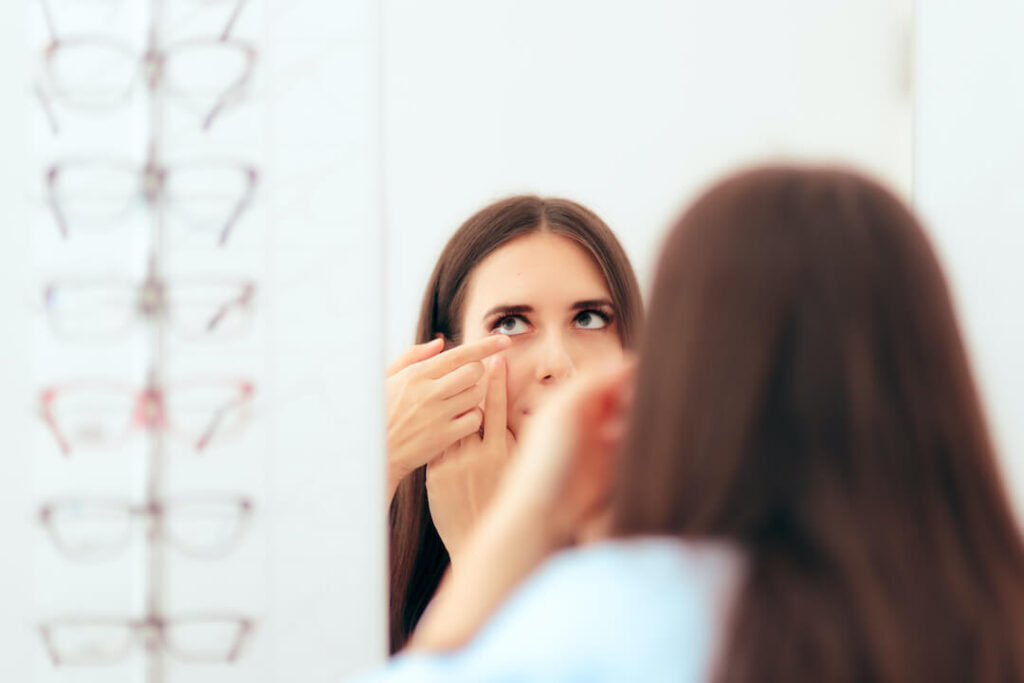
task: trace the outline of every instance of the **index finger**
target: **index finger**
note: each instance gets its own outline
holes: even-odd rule
[[[427,376],[433,379],[437,379],[470,362],[479,361],[504,349],[512,342],[506,335],[492,335],[454,348],[437,355],[423,363]]]
[[[427,359],[437,354],[443,348],[440,337],[423,344],[415,345],[407,349],[386,368],[386,376],[389,377],[399,372],[409,366]]]

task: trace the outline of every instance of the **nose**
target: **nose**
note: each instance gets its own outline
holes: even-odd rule
[[[536,379],[543,384],[553,384],[564,381],[572,375],[575,369],[571,355],[562,335],[555,333],[551,333],[545,338],[539,351],[539,356],[536,368]]]

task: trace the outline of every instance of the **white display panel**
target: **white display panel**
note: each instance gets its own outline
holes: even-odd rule
[[[0,342],[0,405],[6,450],[0,487],[0,536],[3,540],[0,680],[33,682],[138,681],[335,681],[385,656],[383,463],[380,453],[383,295],[383,246],[379,157],[379,17],[373,1],[247,0],[230,36],[254,48],[256,60],[245,96],[223,108],[207,131],[201,125],[220,74],[214,42],[191,62],[184,46],[202,36],[215,38],[236,1],[47,0],[61,42],[83,34],[144,54],[154,9],[159,9],[159,49],[167,48],[163,87],[149,93],[140,68],[123,103],[92,112],[67,97],[77,79],[114,79],[117,68],[89,69],[80,55],[69,66],[67,87],[42,105],[34,93],[42,47],[52,38],[36,0],[1,8],[0,84],[5,148],[0,266],[7,333]],[[117,404],[125,443],[95,452],[75,448],[66,456],[38,414],[40,388],[54,384],[78,391],[86,378],[116,379],[140,388],[157,357],[169,388],[184,378],[242,378],[254,387],[245,425],[220,447],[196,453],[185,440],[168,437],[159,488],[169,500],[202,493],[241,495],[252,502],[251,519],[237,543],[216,559],[197,559],[171,545],[160,559],[160,598],[167,614],[224,614],[251,617],[256,627],[233,665],[185,664],[170,656],[153,668],[140,647],[113,666],[53,666],[35,624],[66,615],[144,615],[153,587],[144,522],[109,559],[76,563],[57,550],[37,517],[43,501],[100,496],[137,503],[144,501],[155,471],[148,434],[130,402]],[[154,249],[169,285],[209,280],[254,283],[250,323],[234,338],[191,340],[173,331],[189,318],[184,305],[161,346],[154,344],[146,318],[132,320],[132,300],[61,293],[60,327],[51,326],[41,292],[45,283],[75,284],[144,279]],[[144,164],[153,141],[168,172],[166,212],[156,210],[141,198],[141,178],[112,163]],[[217,175],[224,165],[254,169],[259,176],[221,247],[218,228],[241,202],[223,198],[246,192],[244,174]],[[126,322],[99,343],[81,338],[118,304]],[[173,300],[200,305],[226,291],[208,287]],[[57,420],[78,440],[98,437],[95,427],[85,432],[63,413]],[[60,167],[60,192],[44,180],[54,163]],[[213,410],[211,420],[227,423],[235,413]],[[163,238],[153,237],[158,215],[166,216]],[[69,228],[62,238],[53,195]],[[196,541],[198,527],[185,525],[181,534]],[[83,316],[83,301],[100,313]]]

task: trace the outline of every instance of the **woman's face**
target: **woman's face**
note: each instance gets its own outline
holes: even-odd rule
[[[568,238],[550,233],[538,232],[514,239],[487,256],[470,274],[462,320],[462,337],[466,342],[495,334],[508,335],[514,341],[504,353],[507,363],[508,426],[517,437],[524,422],[540,405],[553,388],[577,372],[592,367],[600,367],[623,357],[619,333],[618,312],[614,309],[604,276],[590,255],[580,246]]]

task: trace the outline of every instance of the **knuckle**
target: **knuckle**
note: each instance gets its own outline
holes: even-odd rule
[[[415,401],[417,405],[421,405],[437,398],[441,392],[441,388],[437,382],[426,381],[416,383],[412,388],[411,392],[415,397]]]
[[[436,382],[430,382],[418,387],[418,391],[419,403],[424,403],[439,398],[442,392],[442,387]]]

